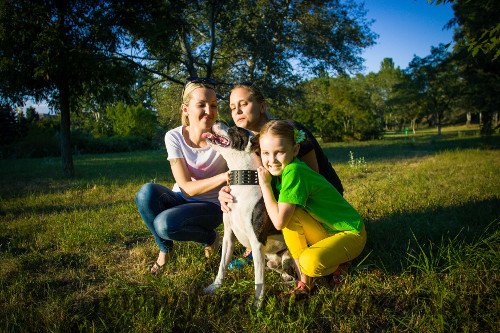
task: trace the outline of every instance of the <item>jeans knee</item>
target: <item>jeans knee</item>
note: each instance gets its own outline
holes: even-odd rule
[[[163,220],[161,221],[155,220],[154,224],[157,234],[163,239],[173,240],[177,240],[177,236],[180,230],[178,226],[169,224],[168,222]]]
[[[152,183],[146,183],[140,188],[136,194],[136,204],[139,205],[144,202],[148,201],[152,193],[154,184]]]

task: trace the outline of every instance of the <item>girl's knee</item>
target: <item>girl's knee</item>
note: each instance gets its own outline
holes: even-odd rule
[[[306,250],[300,256],[299,261],[300,267],[302,272],[308,276],[315,277],[320,276],[325,267],[321,260],[321,258],[314,253]]]

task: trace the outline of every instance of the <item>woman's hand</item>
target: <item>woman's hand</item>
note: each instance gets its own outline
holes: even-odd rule
[[[218,194],[218,199],[220,203],[221,207],[221,210],[225,213],[229,213],[231,209],[229,208],[228,203],[232,203],[233,201],[233,197],[230,193],[230,187],[228,184],[227,186],[223,186],[220,190]]]
[[[262,187],[264,185],[269,185],[271,184],[272,176],[263,166],[259,166],[257,169],[259,181],[259,183]]]
[[[221,179],[224,184],[228,184],[229,186],[230,178],[230,171],[225,171],[227,172],[224,172],[219,175],[221,178]]]

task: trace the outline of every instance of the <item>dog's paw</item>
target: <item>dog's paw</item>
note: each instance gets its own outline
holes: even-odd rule
[[[263,302],[263,297],[262,297],[258,299],[255,299],[253,303],[253,307],[255,310],[259,310],[262,306]]]
[[[209,294],[214,294],[216,290],[220,287],[220,284],[218,284],[212,283],[212,284],[205,288],[203,289],[204,293]]]

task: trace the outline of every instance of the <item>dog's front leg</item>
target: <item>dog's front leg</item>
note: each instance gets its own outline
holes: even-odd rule
[[[224,278],[227,267],[231,261],[236,239],[234,234],[231,228],[227,228],[225,227],[223,240],[221,258],[218,273],[215,280],[213,284],[217,285],[217,287],[221,285]]]
[[[265,261],[262,246],[259,242],[257,246],[252,244],[252,252],[254,265],[255,281],[255,293],[254,308],[260,308],[262,304],[264,297],[264,279]]]
[[[235,237],[230,226],[230,223],[224,219],[224,233],[222,245],[222,251],[221,258],[219,266],[218,273],[213,283],[204,289],[204,292],[212,294],[220,287],[223,281],[225,275],[226,269],[231,259],[234,248],[235,241]]]

